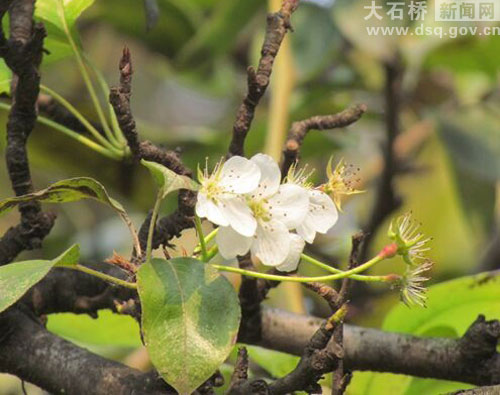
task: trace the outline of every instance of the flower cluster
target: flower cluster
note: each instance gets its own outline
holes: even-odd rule
[[[198,177],[201,185],[195,212],[199,217],[204,218],[219,226],[216,241],[221,255],[227,260],[251,251],[263,264],[276,267],[281,271],[291,271],[296,270],[305,242],[312,243],[317,233],[326,233],[338,220],[338,212],[331,198],[308,182],[308,177],[304,171],[297,171],[294,166],[283,184],[279,166],[269,155],[258,154],[249,159],[235,156],[223,163],[219,163],[210,175],[207,170],[198,172]]]

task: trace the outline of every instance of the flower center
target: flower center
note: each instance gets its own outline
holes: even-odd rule
[[[270,214],[266,199],[254,200],[256,199],[249,199],[248,202],[249,208],[251,209],[254,216],[257,219],[264,220],[262,221],[268,222],[271,218],[271,214]]]
[[[219,195],[223,192],[221,187],[218,184],[217,180],[213,178],[209,178],[209,179],[203,181],[202,187],[207,196],[208,199],[213,200]]]

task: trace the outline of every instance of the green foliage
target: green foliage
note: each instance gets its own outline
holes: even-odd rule
[[[97,181],[91,178],[85,177],[79,177],[60,181],[51,185],[47,188],[33,193],[17,197],[5,199],[0,202],[0,215],[15,207],[21,203],[32,201],[37,201],[45,203],[61,203],[78,201],[84,199],[94,199],[111,207],[121,214],[126,213],[121,204],[109,196],[104,187]]]
[[[101,310],[97,319],[92,318],[88,315],[67,313],[54,314],[48,315],[47,329],[52,332],[74,342],[87,345],[96,346],[138,347],[141,345],[139,325],[135,319],[127,315],[120,315],[107,310]]]
[[[495,184],[500,178],[500,131],[496,125],[498,121],[491,112],[487,111],[483,108],[473,108],[471,109],[439,118],[439,131],[445,146],[449,154],[451,166],[454,173],[457,185],[457,193],[459,200],[468,216],[471,225],[480,225],[478,230],[480,235],[487,232],[491,227],[494,216],[495,194]]]
[[[409,309],[399,304],[387,315],[382,328],[386,330],[418,335],[422,335],[435,328],[450,328],[457,336],[461,336],[480,313],[485,314],[488,319],[500,318],[500,304],[494,303],[500,299],[500,277],[498,273],[492,272],[471,276],[463,277],[429,287],[427,309]]]
[[[268,372],[273,377],[279,378],[284,376],[292,371],[297,365],[300,359],[300,357],[293,355],[263,348],[262,347],[245,345],[246,346],[250,359]]]
[[[79,257],[79,247],[74,245],[53,260],[36,260],[17,262],[0,267],[0,313],[13,304],[23,296],[31,287],[37,283],[47,275],[51,268],[55,266],[63,266],[77,264]]]
[[[147,167],[156,183],[158,186],[161,193],[161,199],[165,198],[171,192],[181,189],[193,190],[194,191],[198,189],[198,184],[190,178],[186,176],[176,174],[176,173],[164,166],[155,162],[141,160],[142,164]]]
[[[67,30],[73,28],[77,19],[81,14],[84,11],[94,3],[94,0],[42,0],[36,2],[35,18],[36,17],[51,24],[63,32],[67,33]]]
[[[384,330],[422,336],[454,337],[463,335],[479,314],[484,314],[487,319],[500,319],[500,306],[497,302],[500,298],[500,276],[495,272],[463,277],[435,285],[429,288],[427,308],[410,309],[401,304],[396,305],[387,315],[382,328]],[[384,393],[406,394],[439,393],[469,387],[465,384],[448,382],[437,380],[426,380],[400,375],[372,373],[356,373],[350,389],[355,393],[361,395],[374,395]]]
[[[4,59],[0,59],[0,94],[1,94],[5,93],[10,94],[10,84],[12,76],[12,74],[10,70],[5,63]]]
[[[224,0],[219,1],[213,13],[212,17],[207,19],[201,26],[196,35],[185,45],[178,58],[181,63],[186,63],[206,59],[206,53],[210,53],[213,56],[219,56],[229,50],[234,44],[234,37],[240,32],[242,28],[266,2],[262,0],[255,0],[251,1],[243,0]]]
[[[44,56],[44,64],[54,62],[70,55],[72,50],[69,42],[71,34],[78,42],[75,26],[78,17],[89,7],[94,3],[94,0],[41,0],[36,2],[35,15],[35,19],[44,23],[47,29],[48,35],[44,42],[44,47],[49,51],[48,55]]]
[[[454,160],[461,168],[466,169],[477,177],[494,182],[500,180],[500,131],[496,124],[498,121],[490,112],[478,108],[465,111],[441,119],[440,132]]]
[[[163,378],[181,394],[189,394],[210,377],[229,355],[236,339],[240,318],[240,309],[237,296],[231,284],[213,268],[191,258],[176,258],[170,260],[154,259],[140,266],[137,277],[138,289],[142,307],[142,327],[145,343],[152,362]]]

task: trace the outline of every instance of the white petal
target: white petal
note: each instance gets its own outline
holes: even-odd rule
[[[259,258],[262,263],[269,266],[276,266],[282,263],[286,258],[290,249],[290,233],[284,224],[278,221],[272,220],[268,222],[259,222],[257,228],[256,235],[252,244],[251,250],[254,255]]]
[[[308,225],[314,228],[314,230],[320,233],[325,233],[338,221],[338,212],[333,202],[329,196],[320,191],[309,191],[309,198],[310,204],[308,214],[305,221]]]
[[[230,227],[219,227],[216,237],[216,242],[218,246],[221,256],[226,259],[232,259],[239,255],[243,255],[247,253],[253,240],[253,237],[247,237],[243,236],[236,232]]]
[[[296,228],[296,232],[308,243],[312,244],[314,240],[316,235],[316,231],[313,226],[312,226],[307,222],[303,222],[301,225]]]
[[[207,199],[206,195],[202,193],[198,193],[196,208],[196,214],[201,218],[206,218],[213,223],[221,226],[225,226],[229,225],[229,222],[222,212],[219,205],[215,203],[211,200]]]
[[[309,194],[307,190],[297,185],[291,184],[284,184],[279,187],[279,191],[268,200],[268,207],[273,219],[281,221],[286,225],[288,229],[293,229],[299,226],[304,221],[309,209]]]
[[[274,194],[278,191],[280,185],[281,179],[281,173],[278,165],[269,155],[261,154],[255,154],[250,160],[256,164],[260,168],[261,174],[261,178],[257,188],[253,193],[257,198],[261,198],[270,196]]]
[[[222,166],[219,185],[227,191],[239,194],[248,193],[256,189],[258,185],[261,175],[260,168],[253,162],[241,156],[233,156]]]
[[[284,262],[277,266],[277,269],[284,272],[290,272],[296,270],[303,250],[305,245],[305,241],[299,235],[295,234],[290,234],[291,243],[290,244],[290,249],[289,253]]]
[[[229,224],[235,231],[244,236],[250,237],[254,235],[257,227],[257,222],[251,210],[246,203],[241,197],[233,197],[228,199],[220,199],[222,212],[225,218],[228,220]]]

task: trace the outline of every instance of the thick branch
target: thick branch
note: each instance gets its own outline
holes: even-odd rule
[[[472,338],[466,336],[461,339],[437,338],[425,338],[347,325],[344,326],[345,367],[350,370],[366,370],[397,373],[423,377],[457,381],[481,385],[500,384],[500,356],[493,345],[492,338],[498,339],[497,322],[484,322],[484,317],[479,319],[471,327],[467,333],[475,332],[474,327],[479,329]],[[264,309],[262,319],[262,337],[258,344],[262,346],[297,355],[301,355],[303,349],[322,321],[309,316],[303,316],[273,309]],[[474,351],[474,344],[481,345],[479,354]]]
[[[283,39],[290,28],[290,19],[293,12],[297,9],[299,0],[283,0],[282,7],[278,12],[270,13],[267,17],[267,22],[266,33],[257,70],[250,66],[247,71],[247,79],[248,91],[243,101],[238,110],[233,128],[232,139],[228,151],[229,156],[239,155],[244,156],[244,143],[254,117],[255,110],[266,90],[269,84],[273,65]]]
[[[299,121],[293,123],[289,132],[287,140],[285,144],[284,153],[284,161],[282,167],[282,175],[286,176],[290,167],[298,158],[300,149],[304,139],[310,130],[322,130],[346,127],[347,126],[357,121],[363,114],[367,110],[366,105],[361,104],[350,107],[339,113],[332,115],[314,116],[305,120]]]
[[[146,374],[116,362],[104,358],[92,353],[58,337],[45,330],[41,325],[17,309],[10,309],[0,315],[0,371],[13,374],[26,381],[33,383],[54,394],[95,395],[120,394],[162,394],[175,393],[154,373]]]

